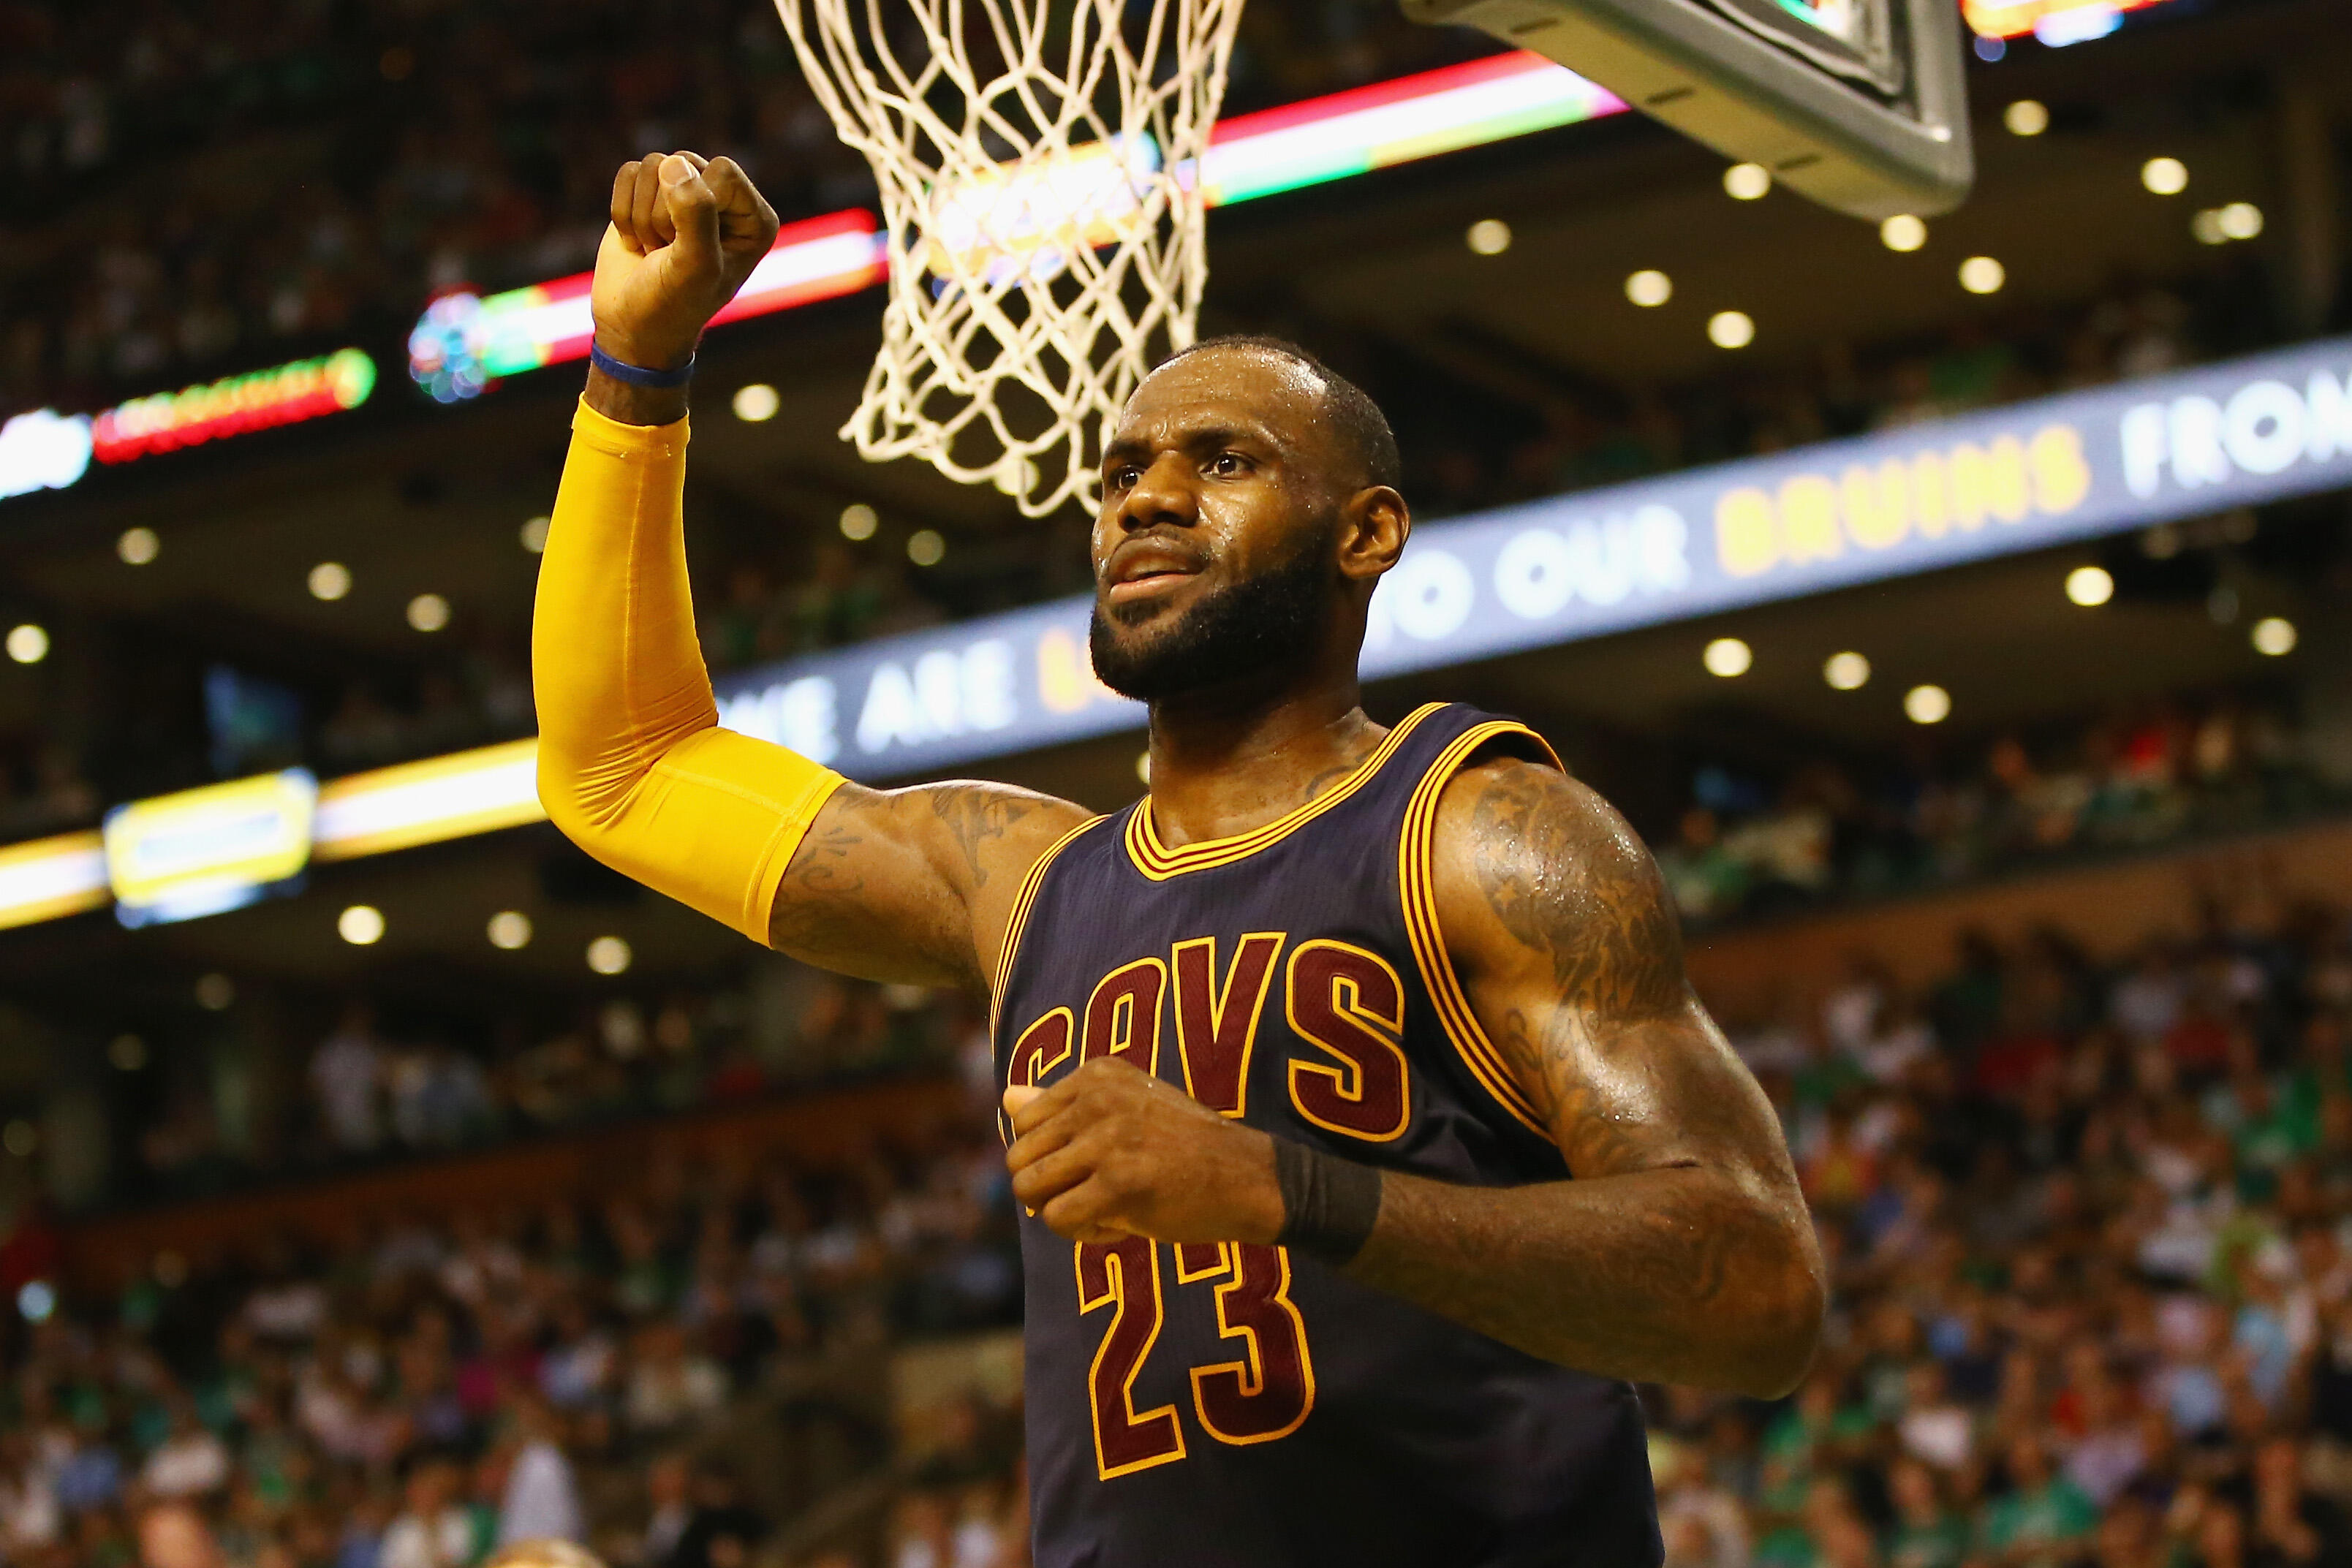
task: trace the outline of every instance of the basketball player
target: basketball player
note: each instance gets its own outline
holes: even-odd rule
[[[1150,703],[1150,797],[1114,815],[987,782],[870,790],[793,753],[719,729],[693,628],[680,520],[688,371],[700,330],[770,246],[777,221],[734,164],[678,153],[621,169],[593,287],[597,348],[541,566],[534,643],[542,799],[556,823],[594,856],[790,955],[858,977],[990,990],[1014,1194],[1025,1208],[1026,1414],[1035,1560],[1044,1568],[1654,1564],[1661,1552],[1634,1381],[1780,1396],[1807,1367],[1823,1309],[1821,1263],[1774,1113],[1685,983],[1676,921],[1641,842],[1529,730],[1458,706],[1431,706],[1384,730],[1360,708],[1357,660],[1373,587],[1403,550],[1410,527],[1389,427],[1363,393],[1286,344],[1228,340],[1173,358],[1134,394],[1104,458],[1091,653],[1106,684]]]

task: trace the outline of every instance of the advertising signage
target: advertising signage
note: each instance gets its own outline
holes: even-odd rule
[[[1915,426],[1421,526],[1375,598],[1363,668],[1368,678],[1395,675],[1874,581],[2352,483],[2352,338]],[[1085,654],[1088,601],[1073,599],[738,674],[720,682],[724,724],[792,746],[857,778],[928,774],[992,757],[1141,727],[1143,710],[1098,686]]]
[[[2352,486],[2352,338],[1423,526],[1374,598],[1363,669],[1373,679],[1511,653]],[[117,902],[125,923],[186,917],[288,886],[308,861],[350,859],[538,821],[534,741],[524,739],[352,776],[315,787],[298,771],[120,807],[105,829],[0,849],[0,929]],[[1078,597],[737,673],[717,683],[723,725],[789,746],[864,780],[937,774],[1007,755],[1142,727],[1144,710],[1095,681],[1086,649],[1089,601]]]

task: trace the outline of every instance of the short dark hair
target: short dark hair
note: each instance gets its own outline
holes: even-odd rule
[[[1330,413],[1337,439],[1368,485],[1395,487],[1402,480],[1401,456],[1391,427],[1376,402],[1359,386],[1335,371],[1307,349],[1280,337],[1260,334],[1233,334],[1209,338],[1168,356],[1158,369],[1193,354],[1211,350],[1245,350],[1265,352],[1292,361],[1323,381],[1325,403]]]

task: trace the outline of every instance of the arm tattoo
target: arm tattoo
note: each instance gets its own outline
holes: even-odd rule
[[[1477,1188],[1390,1174],[1379,1226],[1349,1274],[1540,1356],[1601,1374],[1779,1394],[1801,1370],[1819,1326],[1819,1264],[1774,1113],[1687,989],[1675,918],[1648,853],[1617,815],[1583,786],[1533,764],[1507,763],[1466,773],[1440,808],[1439,914],[1476,1014],[1533,1099],[1576,1180]]]
[[[1009,828],[1030,813],[1033,808],[1027,801],[1001,790],[980,785],[948,785],[928,790],[932,810],[962,852],[974,889],[985,884],[989,874],[982,847],[983,840],[1003,838]]]
[[[847,826],[827,826],[810,832],[794,852],[775,900],[771,926],[772,942],[779,947],[798,949],[812,946],[845,919],[863,918],[864,908],[859,897],[865,889],[865,879],[856,871],[856,852],[864,840]]]
[[[1474,816],[1472,846],[1477,878],[1489,906],[1519,946],[1549,958],[1560,997],[1598,1013],[1618,1017],[1664,1014],[1682,1001],[1680,931],[1647,852],[1615,815],[1569,797],[1567,782],[1530,766],[1502,774],[1478,796]]]
[[[1533,968],[1547,983],[1538,988],[1516,987],[1493,1034],[1578,1172],[1594,1174],[1685,1164],[1657,1144],[1680,1141],[1641,1112],[1658,1101],[1637,1082],[1667,1067],[1673,1055],[1647,1050],[1642,1026],[1675,1018],[1687,1009],[1679,927],[1647,852],[1619,818],[1580,786],[1528,764],[1485,780],[1470,820],[1470,860],[1479,891],[1517,953],[1512,967]]]

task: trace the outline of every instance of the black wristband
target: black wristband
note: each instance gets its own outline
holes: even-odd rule
[[[1276,1135],[1274,1139],[1277,1183],[1285,1206],[1285,1224],[1276,1242],[1332,1265],[1344,1265],[1354,1259],[1372,1232],[1381,1207],[1382,1177],[1378,1168],[1335,1157],[1301,1143]]]
[[[591,364],[607,375],[632,386],[658,390],[669,390],[685,386],[690,379],[695,367],[695,356],[690,356],[684,365],[669,370],[656,370],[627,364],[614,358],[592,343]]]

